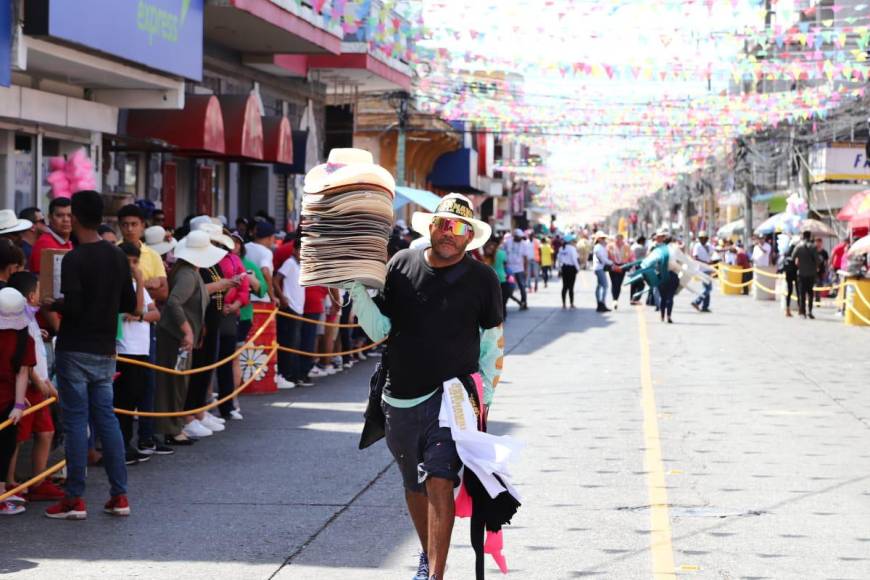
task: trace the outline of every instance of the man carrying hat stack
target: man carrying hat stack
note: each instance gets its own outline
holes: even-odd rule
[[[474,218],[472,204],[464,195],[450,194],[442,199],[434,214],[416,212],[412,220],[412,228],[431,241],[431,247],[400,250],[388,264],[385,287],[373,301],[362,284],[354,282],[351,291],[355,311],[364,330],[375,341],[388,336],[387,363],[388,375],[383,393],[382,407],[385,417],[386,442],[401,471],[409,511],[423,548],[415,580],[443,579],[454,519],[454,486],[458,484],[461,462],[449,428],[439,426],[443,381],[480,372],[484,385],[484,406],[490,405],[500,370],[502,307],[499,280],[492,269],[466,255],[468,251],[481,247],[491,236],[491,226]]]

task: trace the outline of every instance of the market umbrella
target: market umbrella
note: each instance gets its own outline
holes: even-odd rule
[[[799,232],[800,217],[786,212],[783,212],[770,217],[766,220],[755,229],[756,235],[767,235],[779,232],[790,234],[794,234]]]
[[[854,256],[866,254],[870,253],[870,235],[866,235],[854,243],[848,250],[847,255]]]
[[[724,225],[717,232],[717,237],[722,238],[729,238],[736,235],[741,235],[744,231],[744,221],[742,218]]]
[[[837,219],[841,221],[851,221],[859,219],[870,219],[870,190],[865,190],[852,196],[837,215]]]
[[[800,229],[801,232],[806,231],[810,231],[813,235],[820,236],[836,237],[837,235],[833,228],[818,220],[812,219],[806,219],[801,222]]]

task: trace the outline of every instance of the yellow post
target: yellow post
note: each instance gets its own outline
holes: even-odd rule
[[[849,325],[864,326],[868,325],[866,320],[870,318],[870,280],[866,279],[852,279],[847,282],[845,301],[846,299],[846,304],[845,323]]]
[[[743,290],[741,286],[742,282],[742,274],[740,270],[731,266],[722,265],[719,267],[720,285],[720,290],[723,295],[738,295],[742,294]]]

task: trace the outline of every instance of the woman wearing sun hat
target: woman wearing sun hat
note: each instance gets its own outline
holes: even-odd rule
[[[228,250],[213,246],[207,232],[193,231],[178,243],[175,248],[176,263],[169,275],[170,293],[157,328],[157,364],[163,367],[185,369],[190,367],[190,354],[196,344],[200,341],[209,294],[199,273],[199,268],[210,268],[219,263]],[[188,377],[158,372],[155,406],[158,412],[176,412],[184,409],[188,388]],[[191,445],[193,440],[181,433],[184,427],[195,420],[191,417],[158,418],[155,429],[166,437],[166,444]],[[226,280],[221,282],[228,290],[232,285],[232,281]]]

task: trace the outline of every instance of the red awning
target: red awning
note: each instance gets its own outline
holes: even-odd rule
[[[225,153],[224,120],[221,110],[221,105],[216,97],[208,95],[186,95],[184,110],[129,110],[127,122],[127,135],[144,139],[165,141],[178,149],[177,153],[194,155],[201,154],[209,155]]]
[[[293,164],[293,144],[291,128],[289,120],[285,117],[281,116],[262,117],[264,141],[264,161],[286,164]]]
[[[257,99],[254,95],[224,95],[219,97],[225,128],[226,141],[225,152],[228,157],[238,157],[261,160],[264,158],[263,126],[259,105]]]

